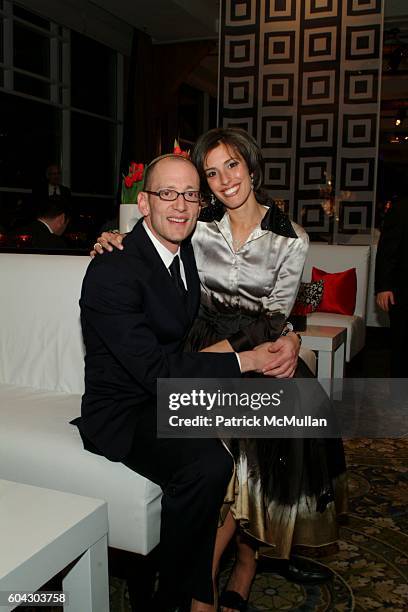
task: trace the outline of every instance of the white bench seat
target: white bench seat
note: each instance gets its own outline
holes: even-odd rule
[[[147,555],[159,542],[161,491],[159,487],[121,464],[112,462],[100,456],[84,451],[78,430],[68,422],[79,414],[80,396],[61,392],[49,392],[7,385],[0,385],[1,404],[0,433],[0,472],[2,478],[19,482],[106,500],[108,504],[109,530],[109,546]]]

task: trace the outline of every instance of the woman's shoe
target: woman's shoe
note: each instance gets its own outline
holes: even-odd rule
[[[231,590],[227,590],[222,592],[219,598],[219,607],[221,608],[223,607],[230,608],[239,612],[243,612],[247,611],[248,607],[248,601],[243,598],[240,594],[235,591]]]
[[[278,574],[291,582],[302,584],[316,584],[325,583],[333,579],[333,573],[330,569],[315,563],[311,560],[302,559],[292,555],[288,561],[273,559],[268,559],[264,556],[260,563],[260,571],[267,571]]]

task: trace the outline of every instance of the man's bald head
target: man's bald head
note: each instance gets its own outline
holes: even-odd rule
[[[145,172],[144,181],[144,187],[150,190],[153,181],[153,177],[155,174],[160,172],[160,167],[167,160],[173,160],[177,163],[186,163],[192,165],[195,171],[196,171],[195,165],[188,159],[180,155],[172,154],[166,154],[158,157],[154,159],[150,162],[146,168]]]

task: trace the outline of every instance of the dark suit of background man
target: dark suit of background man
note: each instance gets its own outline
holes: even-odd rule
[[[46,170],[45,177],[36,184],[33,188],[32,194],[34,206],[37,210],[39,205],[43,205],[48,199],[61,199],[68,203],[71,199],[71,193],[70,189],[61,183],[61,168],[56,164],[50,164]]]
[[[31,235],[31,241],[27,244],[31,248],[49,250],[62,249],[66,249],[68,246],[63,236],[69,222],[71,214],[69,206],[65,200],[57,199],[46,199],[43,203],[38,205],[37,219],[19,232]]]
[[[156,380],[161,377],[238,377],[240,372],[259,369],[271,360],[267,348],[240,353],[239,360],[234,353],[182,353],[183,341],[196,315],[199,303],[199,281],[191,244],[185,240],[194,229],[199,211],[199,203],[185,200],[199,194],[199,177],[193,164],[181,157],[165,156],[151,163],[145,178],[145,191],[139,194],[138,203],[144,217],[125,239],[126,248],[123,252],[116,250],[94,260],[90,265],[85,278],[80,302],[83,333],[86,349],[85,382],[80,429],[88,449],[96,449],[112,461],[119,461],[162,486],[161,552],[159,593],[154,610],[174,610],[178,601],[185,601],[188,609],[193,598],[192,610],[214,610],[211,605],[198,607],[198,602],[213,603],[211,565],[219,512],[233,468],[232,458],[218,439],[156,439]],[[173,260],[180,263],[180,275],[168,272]],[[175,199],[169,202],[162,199],[168,192],[174,190]]]
[[[375,287],[377,304],[382,310],[389,312],[391,337],[391,376],[398,378],[408,377],[408,360],[407,356],[408,336],[408,201],[399,201],[386,213],[384,223],[377,250]]]

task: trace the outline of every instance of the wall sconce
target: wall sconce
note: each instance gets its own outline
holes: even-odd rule
[[[399,127],[400,126],[401,126],[406,117],[406,109],[404,108],[400,108],[395,119],[395,126]]]

